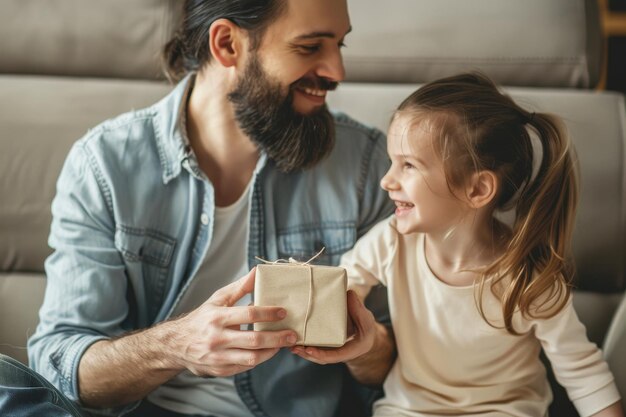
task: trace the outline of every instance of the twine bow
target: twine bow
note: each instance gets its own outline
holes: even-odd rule
[[[298,261],[291,257],[287,260],[283,259],[279,259],[275,261],[268,261],[259,257],[255,256],[255,260],[256,259],[266,264],[276,265],[279,264],[285,264],[297,266],[304,266],[308,267],[309,275],[309,295],[307,309],[303,325],[302,333],[303,345],[306,340],[306,335],[307,325],[311,310],[312,306],[313,296],[313,276],[312,269],[310,263],[322,254],[325,249],[324,246],[321,250],[307,261],[303,262]]]

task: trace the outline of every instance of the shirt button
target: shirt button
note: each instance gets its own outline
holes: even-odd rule
[[[208,225],[209,221],[209,218],[207,214],[205,213],[203,213],[200,218],[202,224],[204,225]]]

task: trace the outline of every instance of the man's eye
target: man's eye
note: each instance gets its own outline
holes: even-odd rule
[[[338,46],[341,48],[344,48],[348,46],[343,42],[339,42]]]
[[[319,51],[320,47],[320,45],[299,45],[298,48],[303,52],[307,54],[311,54],[316,52]]]

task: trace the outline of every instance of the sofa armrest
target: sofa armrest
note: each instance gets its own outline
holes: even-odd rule
[[[46,283],[45,275],[41,273],[0,273],[0,354],[5,354],[26,364],[27,360],[26,342],[29,336],[33,334],[38,323],[38,312],[43,300]]]
[[[613,318],[604,342],[604,353],[609,366],[615,377],[616,384],[622,396],[622,405],[626,410],[626,294],[625,294],[619,307]]]

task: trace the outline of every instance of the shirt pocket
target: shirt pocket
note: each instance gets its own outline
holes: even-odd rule
[[[175,239],[169,237],[159,232],[148,229],[142,229],[132,228],[125,226],[119,226],[116,231],[115,240],[116,247],[122,254],[127,261],[146,263],[161,268],[166,268],[170,265],[175,245]]]
[[[122,255],[125,262],[128,276],[135,289],[143,292],[149,309],[150,318],[155,316],[164,298],[169,272],[176,245],[176,240],[158,231],[147,229],[135,228],[121,225],[117,227],[115,237],[115,246]]]
[[[356,230],[353,224],[338,224],[328,225],[323,226],[309,225],[305,225],[287,228],[278,232],[278,254],[280,259],[287,259],[291,257],[300,262],[306,262],[324,248],[324,250],[321,255],[317,257],[313,263],[327,265],[338,265],[341,256],[354,245],[356,238]]]

